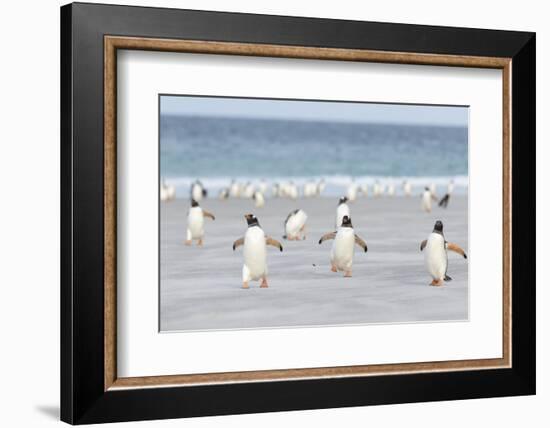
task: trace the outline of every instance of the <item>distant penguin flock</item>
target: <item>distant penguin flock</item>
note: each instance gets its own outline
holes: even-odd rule
[[[344,277],[351,277],[355,246],[359,247],[363,252],[367,253],[367,243],[354,231],[349,203],[356,199],[360,192],[367,193],[368,189],[353,182],[347,188],[346,195],[339,198],[336,206],[334,231],[326,233],[319,239],[318,245],[328,240],[333,240],[330,252],[330,271],[335,272],[343,272]],[[243,245],[242,288],[250,288],[250,281],[260,281],[260,288],[268,288],[267,246],[272,246],[283,252],[283,246],[278,240],[266,235],[255,215],[250,213],[244,216],[247,223],[247,229],[244,235],[233,243],[233,251]],[[448,264],[448,251],[452,251],[467,259],[467,255],[459,245],[446,241],[443,232],[443,223],[438,220],[428,238],[420,243],[420,250],[424,255],[425,268],[432,280],[430,286],[440,286],[452,278],[447,274]],[[204,245],[205,227],[205,217],[215,221],[215,216],[201,207],[199,202],[209,194],[200,181],[196,180],[190,185],[190,205],[187,216],[187,224],[185,245],[191,246],[195,241],[197,246]],[[250,182],[240,184],[233,180],[228,187],[220,190],[219,197],[225,199],[232,197],[241,197],[253,199],[256,208],[264,208],[267,183],[263,181],[255,185]],[[289,241],[302,241],[306,239],[306,225],[308,216],[303,209],[297,208],[289,213],[283,223],[283,238]],[[297,186],[291,182],[276,184],[273,189],[275,197],[297,198]],[[432,209],[432,202],[437,200],[434,184],[425,187],[421,195],[422,210],[429,213]],[[308,181],[304,186],[304,197],[315,197],[321,194],[324,189],[324,181]],[[160,200],[169,201],[175,198],[175,187],[168,185],[162,179],[160,190]],[[454,180],[447,185],[447,192],[437,204],[441,207],[446,208],[454,188]],[[406,180],[402,184],[404,195],[408,197],[412,192],[410,182]],[[377,181],[373,187],[373,196],[380,196],[384,187]],[[388,195],[393,195],[396,187],[390,182],[388,186]]]

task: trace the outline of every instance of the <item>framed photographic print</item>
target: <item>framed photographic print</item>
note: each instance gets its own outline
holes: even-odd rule
[[[535,35],[531,33],[73,3],[61,8],[61,189],[62,193],[61,394],[62,420],[74,424],[535,394]]]

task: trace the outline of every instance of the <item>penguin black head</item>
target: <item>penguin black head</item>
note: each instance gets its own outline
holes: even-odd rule
[[[439,220],[437,220],[434,226],[434,230],[432,231],[442,233],[443,231],[443,223]]]
[[[352,225],[351,218],[347,215],[343,217],[342,222],[342,227],[353,227]]]
[[[339,201],[338,205],[346,203],[348,200],[348,198],[344,196],[340,198]]]
[[[255,226],[259,226],[259,222],[256,216],[252,214],[247,214],[244,216],[247,221],[248,226],[250,227]]]
[[[425,187],[425,191],[430,191],[429,187]]]
[[[191,199],[191,207],[198,207],[199,205],[197,201],[193,199]]]

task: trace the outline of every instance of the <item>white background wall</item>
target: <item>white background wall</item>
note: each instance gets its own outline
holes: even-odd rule
[[[59,68],[59,6],[64,3],[57,0],[28,1],[3,2],[0,23],[1,40],[0,87],[0,358],[0,426],[39,427],[58,424],[59,388]],[[548,225],[543,221],[550,218],[548,192],[542,185],[550,183],[548,117],[549,75],[550,30],[545,2],[532,0],[514,1],[495,1],[463,0],[459,2],[391,0],[370,2],[272,0],[268,2],[238,0],[168,1],[125,1],[126,4],[379,21],[537,31],[537,170],[538,182],[537,227],[539,279],[537,288],[538,394],[533,397],[508,398],[311,411],[150,422],[140,426],[219,427],[342,426],[375,426],[444,427],[484,426],[515,427],[527,424],[534,427],[547,425],[550,400],[549,313],[544,309],[550,295],[543,282],[549,275],[542,269],[550,254],[543,242],[550,238]]]

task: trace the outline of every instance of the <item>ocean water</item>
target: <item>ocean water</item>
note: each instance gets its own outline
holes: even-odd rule
[[[385,184],[393,183],[399,189],[403,180],[407,179],[419,189],[431,183],[444,187],[453,178],[458,193],[467,191],[468,179],[468,129],[464,127],[451,127],[391,124],[376,124],[291,120],[240,119],[213,117],[162,115],[160,119],[160,175],[167,183],[176,185],[178,197],[187,197],[190,183],[199,178],[210,192],[216,192],[234,179],[242,182],[264,180],[268,183],[292,180],[299,185],[313,179],[323,178],[327,184],[327,194],[337,194],[353,180],[359,184],[371,184],[378,180]]]

